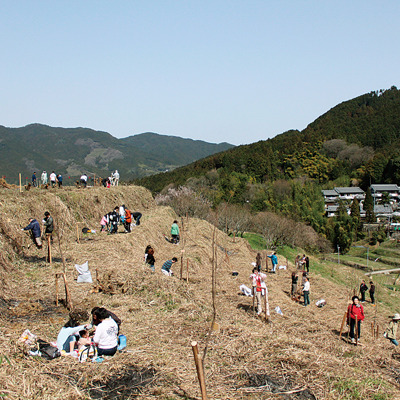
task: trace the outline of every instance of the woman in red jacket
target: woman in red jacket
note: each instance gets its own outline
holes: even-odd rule
[[[352,304],[348,305],[347,316],[347,325],[350,325],[350,337],[352,343],[356,343],[355,336],[355,328],[356,316],[357,318],[357,336],[359,341],[361,330],[361,323],[364,319],[364,313],[363,306],[360,304],[358,296],[352,296]]]

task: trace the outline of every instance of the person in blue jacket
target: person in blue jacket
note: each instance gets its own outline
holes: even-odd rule
[[[276,255],[276,252],[274,252],[274,253],[268,256],[268,258],[270,258],[272,262],[272,273],[276,273],[276,268],[278,263],[278,259]]]
[[[36,246],[40,249],[42,248],[41,235],[41,231],[39,222],[35,219],[34,218],[30,218],[29,220],[29,224],[24,228],[21,230],[26,230],[24,231],[30,230],[33,241]]]

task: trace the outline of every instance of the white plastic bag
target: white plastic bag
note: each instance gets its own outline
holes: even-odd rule
[[[91,274],[88,267],[88,261],[85,262],[85,263],[81,265],[75,264],[75,267],[79,274],[77,280],[78,283],[90,283],[94,282],[92,280]]]

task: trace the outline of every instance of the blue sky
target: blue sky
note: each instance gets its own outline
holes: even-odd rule
[[[226,0],[201,1],[179,0],[81,1],[1,0],[0,5],[1,94],[0,99],[0,126],[19,127],[34,122],[63,127],[85,127],[106,131],[119,138],[148,131],[214,142],[250,143],[269,138],[290,129],[303,129],[319,116],[341,102],[374,90],[399,87],[400,59],[399,47],[400,31],[400,2],[396,0],[377,1],[265,0],[246,1]]]

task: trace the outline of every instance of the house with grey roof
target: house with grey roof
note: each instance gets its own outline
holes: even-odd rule
[[[398,185],[394,184],[374,184],[369,188],[371,188],[371,192],[372,196],[376,199],[380,199],[384,193],[388,193],[392,203],[394,202],[398,203],[400,196],[400,188]]]

